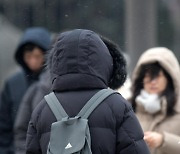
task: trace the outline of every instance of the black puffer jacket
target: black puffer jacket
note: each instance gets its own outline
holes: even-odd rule
[[[29,68],[25,65],[23,58],[24,49],[23,51],[22,48],[23,46],[28,43],[32,43],[38,46],[44,50],[45,53],[50,44],[50,36],[48,31],[43,28],[29,28],[31,29],[27,29],[23,36],[15,53],[16,61],[21,65],[22,69],[14,74],[6,80],[4,86],[0,95],[0,154],[10,154],[14,153],[13,144],[13,128],[14,122],[19,105],[23,96],[28,88],[31,84],[39,79],[39,74],[42,72],[35,73],[31,72]],[[42,44],[42,38],[47,41],[43,42]]]
[[[110,82],[112,80],[113,65],[115,58],[111,56],[107,48],[98,35],[91,31],[78,29],[61,34],[50,54],[49,66],[53,79],[53,89],[55,93],[68,115],[72,117],[76,115],[89,99],[99,90],[108,87]],[[131,107],[121,95],[118,94],[114,94],[109,97],[101,104],[96,108],[89,118],[89,124],[92,142],[92,150],[93,154],[145,154],[149,154],[148,149],[143,139],[143,133]],[[26,147],[26,154],[46,154],[47,146],[49,141],[51,124],[56,121],[55,117],[46,103],[44,99],[43,99],[33,112],[31,120],[28,129]]]

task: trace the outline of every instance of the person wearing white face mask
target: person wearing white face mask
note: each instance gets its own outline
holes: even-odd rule
[[[179,81],[180,73],[180,69],[179,64],[173,52],[166,48],[162,47],[157,47],[146,50],[141,56],[135,68],[132,75],[132,89],[131,87],[132,96],[129,101],[131,102],[135,112],[144,132],[144,138],[151,150],[151,154],[169,154],[171,153],[176,154],[180,154],[180,79]]]

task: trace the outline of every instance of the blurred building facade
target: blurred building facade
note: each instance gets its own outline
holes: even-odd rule
[[[18,69],[18,67],[15,62],[14,59],[13,54],[14,56],[14,51],[20,38],[21,32],[21,30],[17,28],[4,17],[1,14],[0,17],[0,87],[1,87],[5,78],[6,78],[17,69]]]
[[[180,1],[178,0],[135,0],[110,0],[112,1],[102,0],[97,1],[93,0],[70,0],[66,1],[52,0],[43,0],[39,1],[31,0],[0,0],[0,12],[1,16],[0,21],[0,61],[0,87],[1,87],[5,78],[15,67],[13,56],[14,50],[19,40],[22,31],[28,27],[35,26],[44,26],[52,32],[58,32],[75,28],[83,28],[90,29],[96,32],[104,35],[110,38],[117,43],[118,43],[122,50],[128,54],[130,58],[130,72],[132,71],[139,56],[142,52],[148,48],[156,46],[164,46],[169,48],[175,52],[176,56],[180,59],[180,42],[179,44],[180,36]],[[8,43],[11,39],[13,43]]]

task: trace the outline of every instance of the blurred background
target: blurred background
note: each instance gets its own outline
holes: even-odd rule
[[[41,1],[33,0],[0,0],[0,90],[2,87],[5,79],[18,68],[14,60],[14,52],[24,30],[29,27],[36,26],[42,26],[47,28],[52,34],[71,29],[78,28],[90,29],[111,39],[117,43],[125,54],[128,55],[128,71],[131,73],[141,53],[150,47],[161,46],[167,47],[173,51],[180,61],[180,0],[102,0],[39,0]]]

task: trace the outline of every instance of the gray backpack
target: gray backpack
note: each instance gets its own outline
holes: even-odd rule
[[[85,105],[78,114],[77,116],[73,117],[69,117],[65,111],[64,110],[57,98],[53,92],[48,95],[45,96],[45,99],[50,108],[54,114],[57,120],[57,122],[52,123],[51,128],[49,146],[48,144],[47,154],[74,154],[72,153],[81,154],[92,154],[91,149],[91,140],[88,123],[88,118],[89,116],[98,105],[106,98],[110,95],[116,92],[110,89],[103,89],[96,93]]]

